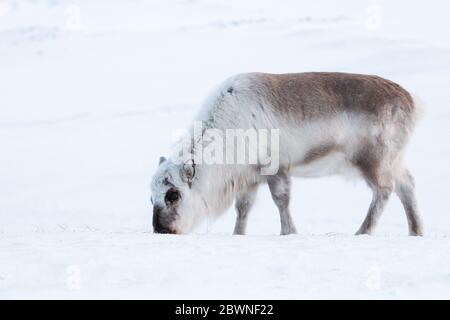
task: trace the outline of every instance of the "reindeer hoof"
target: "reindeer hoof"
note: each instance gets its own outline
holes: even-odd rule
[[[280,234],[281,235],[285,235],[296,234],[297,232],[294,228],[293,230],[289,230],[285,231],[282,230]]]
[[[368,230],[358,230],[355,234],[355,236],[366,235],[370,236],[371,234],[372,236],[372,231]]]

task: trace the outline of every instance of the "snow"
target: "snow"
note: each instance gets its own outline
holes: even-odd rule
[[[450,298],[450,218],[447,207],[450,153],[448,141],[450,114],[447,104],[450,99],[450,51],[448,3],[433,0],[422,4],[405,1],[263,1],[162,0],[32,1],[4,0],[0,2],[0,178],[0,298],[213,298],[289,299],[294,298]],[[284,72],[317,71],[341,71],[376,74],[394,80],[422,98],[428,106],[427,115],[416,132],[408,152],[408,163],[416,178],[419,200],[426,226],[426,238],[408,237],[405,215],[398,200],[393,196],[374,236],[352,236],[364,218],[371,194],[364,184],[335,177],[295,180],[291,209],[299,234],[281,237],[278,213],[265,186],[261,191],[248,223],[248,236],[231,236],[235,216],[232,209],[216,221],[206,221],[189,236],[152,235],[149,182],[161,155],[169,152],[174,131],[185,128],[209,90],[228,76],[245,71]]]

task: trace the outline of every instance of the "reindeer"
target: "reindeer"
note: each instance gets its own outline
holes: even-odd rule
[[[279,167],[275,174],[261,175],[261,163],[241,165],[196,163],[194,158],[182,163],[162,157],[151,185],[153,210],[153,225],[155,233],[183,234],[188,232],[203,216],[220,214],[229,208],[235,199],[237,215],[234,234],[245,234],[248,214],[254,202],[259,185],[267,183],[280,215],[282,235],[297,233],[289,209],[291,177],[317,177],[335,174],[355,174],[365,180],[374,194],[365,219],[356,234],[372,234],[392,192],[396,193],[403,205],[406,214],[410,236],[423,236],[423,228],[416,199],[414,180],[403,159],[404,151],[422,110],[421,104],[410,93],[394,82],[376,76],[358,74],[314,72],[310,73],[284,74],[249,73],[236,75],[223,82],[209,97],[195,120],[200,121],[208,128],[223,130],[230,128],[279,128]],[[190,152],[195,156],[197,145],[192,137]]]

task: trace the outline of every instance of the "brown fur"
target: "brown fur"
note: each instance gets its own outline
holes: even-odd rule
[[[338,146],[333,143],[326,143],[314,148],[307,153],[301,163],[301,165],[305,165],[309,164],[334,152],[339,150]]]
[[[264,92],[271,92],[269,99],[277,111],[296,121],[301,115],[301,120],[312,120],[326,116],[330,116],[343,111],[352,111],[363,112],[369,115],[375,115],[380,118],[385,118],[393,115],[401,109],[406,113],[410,113],[415,109],[411,95],[399,85],[389,80],[377,76],[343,73],[311,72],[313,73],[279,74],[280,75],[260,73],[256,74],[258,89],[264,88]]]

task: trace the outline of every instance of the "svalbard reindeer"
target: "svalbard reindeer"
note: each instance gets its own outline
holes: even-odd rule
[[[316,177],[334,174],[356,173],[365,180],[373,192],[373,198],[365,218],[356,234],[371,234],[392,192],[398,195],[405,209],[410,235],[423,235],[423,230],[415,195],[413,178],[403,161],[403,153],[417,121],[421,108],[418,102],[404,89],[397,84],[377,76],[339,73],[315,73],[281,74],[250,73],[233,76],[220,85],[207,100],[196,121],[201,121],[204,128],[221,130],[232,129],[278,129],[279,134],[277,170],[268,175],[260,173],[267,160],[258,156],[256,164],[214,164],[196,163],[195,157],[207,142],[197,142],[195,135],[191,140],[192,160],[180,163],[174,160],[174,156],[168,159],[161,158],[159,167],[152,181],[153,223],[155,233],[187,233],[201,217],[222,213],[235,201],[237,216],[234,234],[244,234],[248,214],[254,202],[258,186],[262,183],[267,183],[280,214],[282,235],[297,232],[289,210],[291,176],[306,177]],[[229,151],[228,143],[224,148],[225,152]]]

